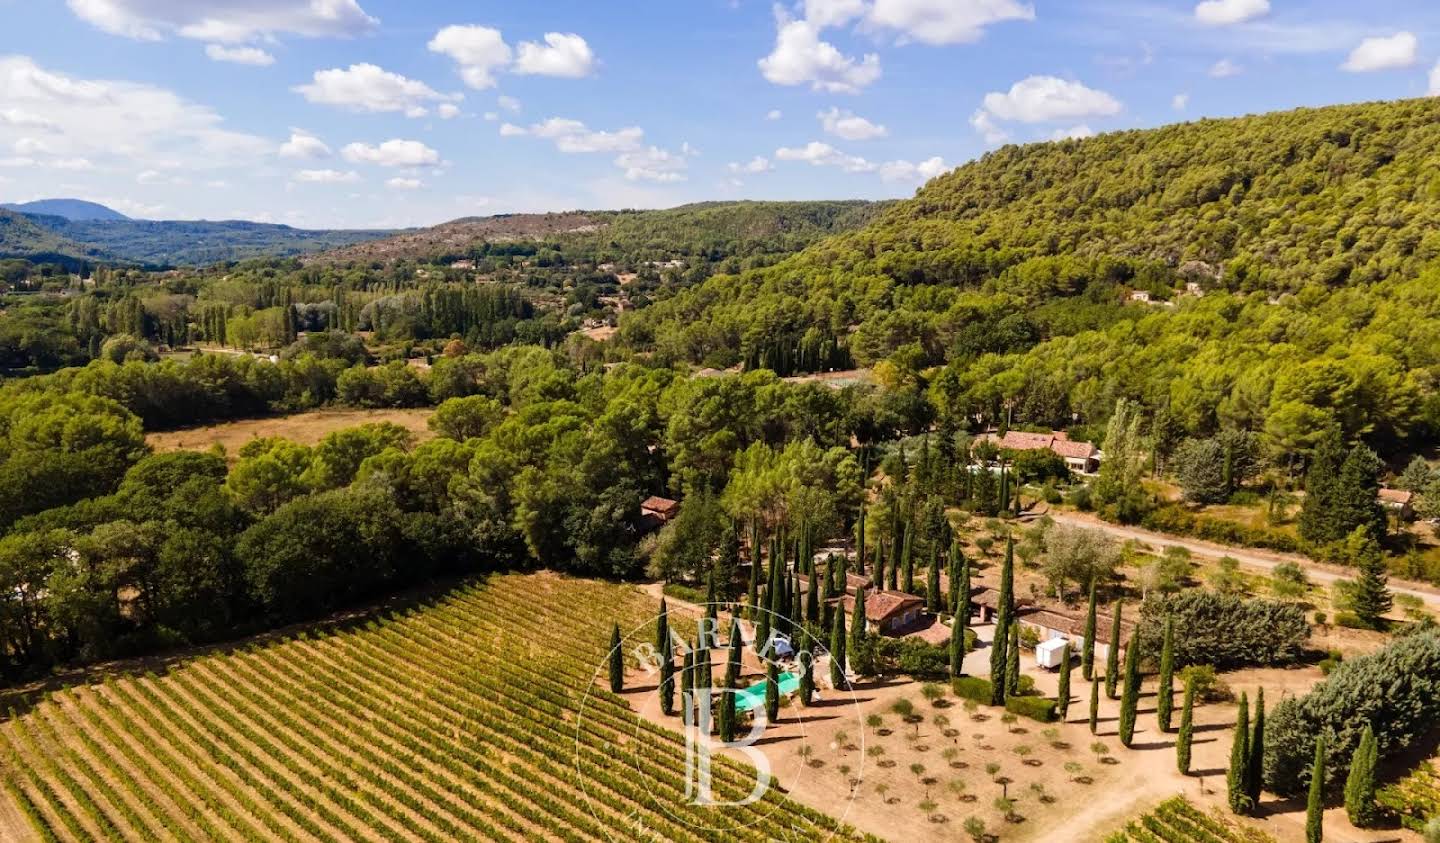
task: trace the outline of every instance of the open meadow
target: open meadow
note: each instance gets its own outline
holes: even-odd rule
[[[313,446],[332,432],[369,423],[387,422],[399,425],[412,433],[418,443],[433,438],[434,433],[426,426],[434,408],[372,410],[362,409],[326,409],[272,417],[240,420],[178,430],[146,434],[146,440],[156,452],[185,450],[205,451],[217,444],[221,445],[230,459],[235,459],[240,448],[253,439],[264,437],[281,437],[302,445]]]

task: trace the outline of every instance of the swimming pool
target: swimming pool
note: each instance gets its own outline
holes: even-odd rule
[[[736,692],[736,711],[745,712],[764,708],[765,700],[765,691],[768,679],[755,684],[747,688]],[[778,676],[778,689],[782,697],[799,689],[799,675],[792,672],[784,672]]]

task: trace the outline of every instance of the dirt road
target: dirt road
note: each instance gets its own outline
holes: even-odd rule
[[[1201,557],[1215,559],[1226,556],[1236,559],[1245,566],[1269,572],[1282,562],[1295,562],[1302,566],[1313,581],[1327,585],[1339,580],[1352,578],[1355,572],[1342,567],[1319,562],[1298,554],[1231,546],[1191,538],[1169,535],[1135,527],[1113,524],[1088,514],[1051,510],[1047,515],[1058,523],[1100,530],[1123,540],[1134,539],[1159,549],[1168,546],[1180,546]],[[1413,595],[1423,600],[1431,609],[1440,609],[1440,590],[1428,585],[1392,579],[1389,584],[1392,592]]]

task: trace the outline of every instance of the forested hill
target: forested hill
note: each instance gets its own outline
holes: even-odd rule
[[[1440,273],[1417,282],[1440,252],[1440,98],[1304,110],[1103,135],[1091,139],[1006,147],[929,183],[915,198],[890,207],[873,225],[823,241],[774,266],[715,278],[624,317],[618,342],[669,359],[719,366],[741,363],[788,372],[886,361],[888,377],[930,391],[941,414],[996,416],[1007,406],[1017,423],[1103,422],[1120,396],[1140,399],[1151,411],[1172,410],[1190,432],[1202,435],[1225,424],[1261,430],[1303,452],[1331,421],[1378,444],[1430,430],[1437,413],[1430,385],[1440,377]]]
[[[0,209],[0,258],[19,258],[38,263],[56,262],[69,266],[77,266],[87,260],[102,260],[108,257],[97,247],[78,243],[41,225],[34,216]]]

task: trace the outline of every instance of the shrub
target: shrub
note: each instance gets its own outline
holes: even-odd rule
[[[1335,624],[1340,627],[1352,629],[1370,629],[1371,627],[1360,619],[1354,612],[1344,611],[1339,611],[1335,617]]]
[[[1350,759],[1367,724],[1373,728],[1380,758],[1407,747],[1427,733],[1440,714],[1440,628],[1427,628],[1397,638],[1381,650],[1341,663],[1306,696],[1281,701],[1267,722],[1264,776],[1267,789],[1284,796],[1301,794],[1308,783],[1315,735],[1327,735],[1327,781],[1342,782]]]
[[[1053,722],[1056,718],[1057,701],[1049,698],[1039,697],[1012,696],[1006,699],[1005,707],[1007,711],[1044,723]]]
[[[1171,504],[1158,507],[1145,514],[1140,523],[1145,528],[1160,532],[1192,536],[1213,542],[1271,549],[1286,552],[1297,552],[1305,549],[1298,540],[1283,531],[1260,527],[1253,527],[1230,521],[1198,515],[1177,504]]]
[[[956,695],[964,699],[971,700],[988,705],[992,695],[992,682],[979,677],[966,676],[952,679],[952,688]]]
[[[1193,677],[1196,687],[1196,699],[1203,702],[1220,702],[1229,700],[1232,696],[1228,685],[1218,678],[1214,667],[1210,665],[1192,665],[1182,669],[1179,673],[1179,683],[1183,688]]]
[[[1251,665],[1270,666],[1294,663],[1303,655],[1310,633],[1303,609],[1293,604],[1199,591],[1191,591],[1175,595],[1150,597],[1142,605],[1137,637],[1143,652],[1158,653],[1162,648],[1165,617],[1173,617],[1175,629],[1184,631],[1174,640],[1176,665],[1211,664],[1222,669]]]

